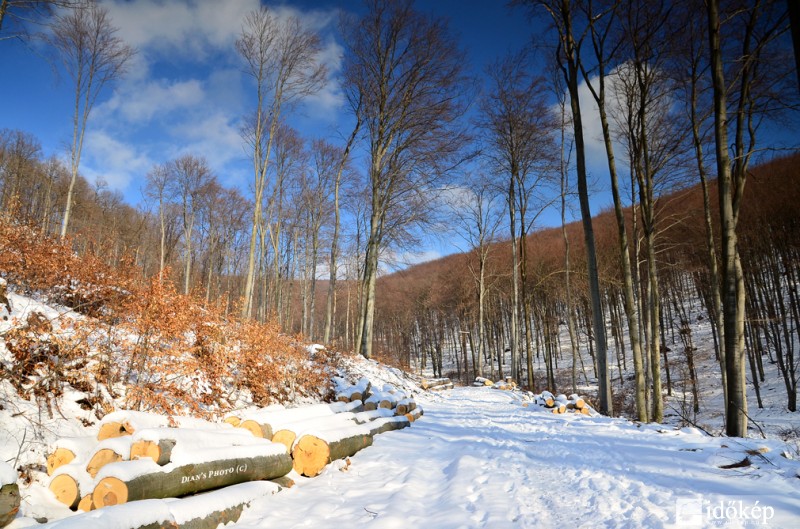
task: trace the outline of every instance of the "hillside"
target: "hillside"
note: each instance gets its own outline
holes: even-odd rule
[[[761,436],[764,429],[774,436],[796,438],[795,420],[800,340],[797,289],[800,252],[797,175],[800,155],[771,160],[754,168],[746,189],[739,223],[740,243],[748,299],[746,328],[747,386],[752,435]],[[713,309],[701,189],[699,185],[665,194],[658,200],[657,267],[660,309],[661,374],[665,399],[665,420],[678,424],[695,424],[714,432],[722,430],[722,401],[718,351],[719,335]],[[478,257],[474,251],[418,265],[380,279],[377,323],[380,348],[395,360],[416,370],[436,369],[441,362],[445,374],[468,382],[474,375],[478,351]],[[590,395],[596,391],[595,361],[586,287],[582,228],[578,222],[565,227],[570,246],[570,272],[571,300],[566,300],[565,245],[561,228],[548,228],[530,234],[526,239],[527,262],[521,308],[528,312],[530,349],[520,344],[521,384],[528,386],[526,355],[531,355],[533,391],[581,391]],[[616,415],[635,417],[633,397],[633,363],[629,331],[624,311],[614,212],[604,211],[594,218]],[[509,329],[512,316],[511,257],[509,241],[499,241],[488,247],[485,315],[486,341],[481,364],[485,376],[510,375]],[[634,269],[639,318],[646,323],[647,276],[641,218],[629,208],[626,212],[629,234],[636,235],[630,257],[639,267]],[[566,323],[571,316],[577,329],[574,360]],[[710,182],[709,201],[716,202],[715,184]],[[712,218],[712,230],[719,232],[716,218]]]

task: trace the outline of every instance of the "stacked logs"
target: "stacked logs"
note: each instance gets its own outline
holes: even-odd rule
[[[454,385],[452,381],[449,378],[445,377],[443,378],[438,378],[430,379],[422,378],[420,385],[424,390],[431,390],[436,391],[453,389]]]
[[[294,483],[286,476],[293,468],[301,475],[312,477],[317,475],[332,461],[349,457],[372,443],[373,437],[384,432],[407,427],[422,415],[422,410],[410,396],[390,386],[377,390],[371,384],[360,381],[353,385],[350,395],[357,394],[375,404],[367,410],[361,399],[287,409],[272,407],[228,418],[222,424],[185,418],[170,418],[137,412],[119,412],[109,415],[102,421],[96,438],[61,439],[55,444],[47,462],[48,473],[52,475],[49,487],[59,501],[74,510],[86,511],[123,504],[137,500],[155,500],[184,496],[250,481],[273,481],[281,486],[290,486]]]
[[[585,400],[585,399],[576,394],[572,394],[567,396],[563,394],[554,395],[548,391],[543,391],[541,394],[533,396],[533,402],[542,407],[549,409],[553,414],[576,413],[590,416],[597,414]]]

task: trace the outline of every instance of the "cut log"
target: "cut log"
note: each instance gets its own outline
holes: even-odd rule
[[[130,452],[130,459],[135,460],[143,458],[151,458],[158,466],[163,466],[169,463],[173,449],[177,441],[170,439],[161,439],[157,441],[143,440],[134,441],[131,445]]]
[[[259,422],[256,420],[248,419],[240,422],[238,427],[247,430],[254,436],[259,438],[270,439],[272,438],[273,434],[271,426],[267,423]]]
[[[86,467],[86,471],[91,477],[95,477],[101,468],[108,464],[125,460],[122,455],[111,449],[106,448],[98,450],[93,454]]]
[[[423,416],[423,411],[422,407],[418,406],[415,409],[404,415],[409,421],[413,422],[417,420]]]
[[[319,404],[274,411],[270,410],[253,414],[245,418],[238,427],[247,429],[257,437],[272,439],[275,432],[285,425],[306,419],[332,416],[338,413],[362,411],[363,405],[360,400],[347,403],[340,402],[329,404]]]
[[[271,443],[260,445],[221,448],[196,452],[196,460],[179,465],[172,464],[162,467],[148,459],[118,463],[105,467],[101,473],[93,492],[94,503],[99,508],[141,499],[177,497],[249,481],[274,479],[286,475],[292,468],[291,459],[282,446]]]
[[[88,474],[93,478],[97,475],[98,471],[106,465],[112,463],[128,460],[132,442],[131,436],[127,436],[106,439],[98,443],[93,452],[89,454],[89,459],[85,467]]]
[[[335,414],[329,417],[320,417],[310,418],[282,425],[273,435],[272,441],[276,443],[283,444],[287,449],[287,453],[291,453],[292,447],[298,436],[312,429],[327,429],[345,427],[349,426],[357,422],[355,413],[349,412],[344,412]]]
[[[0,486],[0,527],[3,527],[9,524],[16,516],[19,510],[21,499],[17,483],[10,483]]]
[[[243,428],[228,428],[211,430],[186,428],[154,428],[140,430],[131,437],[132,441],[130,448],[130,459],[140,459],[148,456],[161,466],[165,465],[174,460],[172,455],[177,452],[187,453],[199,450],[233,446],[246,446],[269,443],[268,440],[260,439],[248,434]]]
[[[331,436],[327,441],[324,436],[306,434],[297,441],[292,450],[292,455],[294,470],[303,476],[314,477],[318,475],[328,463],[334,460],[350,457],[360,450],[371,445],[373,440],[368,429],[364,428],[362,432],[338,438]]]
[[[322,471],[327,464],[334,460],[350,457],[360,450],[372,445],[374,435],[408,426],[411,422],[404,417],[386,417],[361,425],[343,429],[323,430],[317,432],[304,434],[295,444],[292,451],[292,455],[294,462],[294,470],[300,474],[309,477],[315,477]]]
[[[364,402],[364,406],[365,410],[373,410],[379,408],[393,409],[397,403],[397,399],[393,394],[382,391],[374,391],[370,397]]]
[[[238,427],[241,422],[241,418],[237,416],[229,416],[224,419],[224,423],[230,424],[235,427]]]
[[[409,412],[416,408],[416,403],[413,399],[409,398],[405,398],[397,402],[395,409],[395,415],[404,415]]]
[[[109,413],[102,419],[97,437],[101,441],[105,439],[131,435],[136,431],[147,428],[175,427],[211,429],[230,428],[229,424],[209,421],[192,417],[175,416],[171,417],[153,413],[125,410]]]
[[[364,401],[370,394],[372,387],[370,381],[366,378],[362,376],[355,384],[344,387],[340,387],[337,391],[337,401],[344,402]]]
[[[287,475],[277,478],[269,480],[270,482],[274,483],[283,488],[291,488],[295,485],[295,481]]]
[[[80,499],[79,504],[78,502],[77,510],[84,512],[89,512],[95,509],[92,493],[89,493]]]
[[[97,444],[96,436],[81,436],[77,437],[69,437],[61,438],[51,445],[51,452],[47,459],[46,467],[48,475],[52,476],[54,471],[61,466],[67,464],[75,462],[86,462]]]
[[[74,510],[77,506],[82,496],[81,491],[81,479],[73,474],[86,471],[76,466],[74,469],[65,470],[71,465],[66,465],[59,468],[52,478],[48,486],[49,490],[51,490],[59,502]]]
[[[48,476],[52,476],[53,472],[58,468],[73,461],[77,455],[72,450],[62,447],[58,447],[47,457],[46,466]]]
[[[421,387],[426,390],[433,389],[452,389],[453,385],[452,381],[448,378],[428,379],[421,379]]]
[[[261,481],[232,485],[220,491],[213,491],[182,499],[174,500],[151,499],[128,504],[107,507],[89,514],[85,513],[42,525],[37,525],[36,529],[107,529],[112,527],[117,529],[216,529],[238,521],[244,509],[255,500],[275,493],[282,488],[274,483]]]

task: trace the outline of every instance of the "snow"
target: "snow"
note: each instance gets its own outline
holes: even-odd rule
[[[71,451],[75,455],[76,459],[82,460],[87,459],[89,455],[95,451],[95,448],[98,443],[94,436],[81,436],[77,437],[68,437],[60,438],[51,444],[51,451],[61,448]]]
[[[232,427],[228,429],[213,430],[188,428],[156,428],[140,430],[134,433],[132,437],[132,442],[143,441],[157,442],[163,439],[175,440],[176,444],[172,451],[173,457],[182,452],[189,452],[223,446],[264,445],[270,442],[262,438],[254,437],[248,430]]]
[[[800,511],[800,490],[796,476],[798,463],[779,455],[786,447],[779,442],[711,437],[694,428],[677,430],[659,425],[639,425],[624,420],[571,414],[555,415],[535,407],[521,407],[518,393],[480,388],[457,388],[445,394],[420,397],[427,414],[409,428],[376,436],[373,445],[353,456],[349,465],[330,465],[319,477],[307,480],[300,478],[296,487],[269,498],[255,502],[234,527],[242,529],[269,527],[325,527],[334,519],[339,527],[434,527],[438,529],[473,527],[497,528],[584,527],[688,527],[678,523],[678,506],[702,501],[711,514],[719,502],[742,501],[775,509],[770,527],[796,527]],[[769,453],[751,457],[751,467],[730,470],[717,469],[716,462],[738,460],[759,447],[770,447]]]
[[[11,466],[4,462],[0,461],[0,487],[5,485],[17,483],[17,473],[15,469]]]
[[[249,413],[243,416],[242,420],[252,420],[257,422],[270,424],[275,429],[280,429],[281,426],[302,420],[310,418],[329,416],[339,413],[351,411],[358,408],[363,405],[360,401],[346,403],[340,402],[329,404],[319,404],[279,410],[266,410]]]
[[[376,435],[373,445],[345,461],[334,461],[316,479],[290,474],[298,485],[273,496],[276,486],[266,482],[245,483],[185,499],[147,500],[77,515],[55,500],[43,471],[46,456],[55,446],[81,445],[88,434],[97,432],[97,418],[75,402],[85,394],[67,388],[51,415],[35,402],[22,400],[6,380],[0,380],[0,482],[19,482],[23,500],[21,513],[8,528],[42,527],[34,518],[57,520],[46,526],[61,529],[127,528],[133,522],[188,521],[205,513],[250,503],[238,523],[224,526],[245,529],[268,527],[314,527],[345,526],[457,528],[550,527],[753,527],[753,520],[715,518],[718,508],[740,505],[770,509],[769,527],[798,527],[800,512],[800,445],[777,440],[779,429],[798,428],[796,415],[784,411],[780,377],[772,372],[762,389],[767,408],[758,410],[752,397],[750,415],[763,426],[770,440],[710,437],[702,429],[719,433],[720,417],[707,410],[695,419],[700,428],[675,428],[682,423],[680,393],[667,399],[668,420],[674,425],[638,424],[621,419],[571,414],[556,415],[531,404],[537,397],[521,392],[480,387],[458,388],[441,393],[421,392],[416,377],[373,361],[344,356],[341,380],[365,380],[398,398],[413,398],[426,413],[409,428]],[[148,459],[106,465],[94,481],[88,480],[84,464],[72,463],[84,489],[108,474],[126,479],[150,472],[168,472],[178,465],[268,453],[286,454],[283,445],[266,442],[225,424],[190,418],[121,412],[104,417],[106,421],[120,416],[135,428],[134,438],[158,438],[151,428],[176,424],[193,430],[174,430],[179,439],[170,464],[160,467]],[[720,409],[721,392],[713,354],[699,355],[703,409]],[[52,320],[81,317],[12,293],[13,318],[0,323],[0,333],[35,309]],[[316,426],[326,436],[342,438],[343,431],[364,433],[390,420],[391,409],[354,414],[367,424],[330,430]],[[305,408],[274,407],[242,414],[298,420]],[[324,415],[355,410],[361,402],[318,406]],[[245,438],[250,446],[217,448],[211,437],[230,436],[230,446]],[[685,507],[700,507],[701,525],[687,523]],[[695,345],[710,342],[707,328],[694,329]],[[0,339],[0,362],[9,355]],[[723,469],[746,460],[750,465]],[[679,362],[672,359],[674,381]],[[110,443],[129,443],[120,437]],[[18,481],[16,467],[24,469]]]

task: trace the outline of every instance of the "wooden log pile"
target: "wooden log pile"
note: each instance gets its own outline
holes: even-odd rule
[[[119,507],[134,501],[159,501],[159,509],[163,507],[161,499],[182,497],[217,489],[225,489],[246,482],[272,481],[285,488],[294,484],[286,475],[293,469],[306,476],[316,476],[332,461],[349,457],[372,443],[374,436],[384,432],[407,427],[424,413],[411,396],[390,386],[377,390],[365,379],[355,383],[349,395],[357,394],[376,403],[375,409],[366,412],[360,399],[292,408],[272,407],[230,417],[221,423],[158,416],[136,412],[118,412],[108,415],[101,423],[98,435],[89,439],[61,439],[52,446],[47,467],[51,477],[49,488],[58,500],[73,510],[86,511]],[[208,528],[231,520],[225,512],[212,514],[221,521]],[[173,521],[163,527],[185,527]],[[207,526],[192,522],[191,528]]]
[[[572,394],[568,396],[562,394],[554,395],[548,391],[543,391],[542,393],[533,397],[533,402],[539,406],[549,409],[553,414],[576,413],[591,416],[598,415],[588,403],[585,399],[576,394]]]
[[[436,391],[453,389],[454,385],[452,381],[449,378],[445,377],[443,378],[439,378],[429,379],[423,378],[420,383],[420,386],[425,390],[431,390]]]

